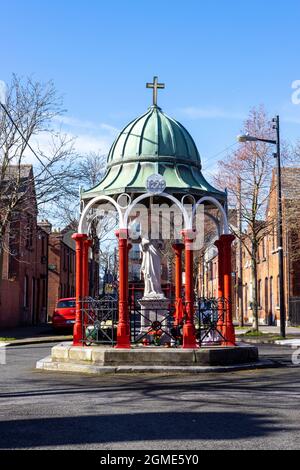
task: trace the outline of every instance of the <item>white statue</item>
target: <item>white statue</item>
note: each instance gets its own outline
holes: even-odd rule
[[[161,283],[161,253],[159,248],[161,247],[161,242],[158,241],[152,242],[145,238],[143,238],[141,243],[141,247],[143,254],[143,258],[142,262],[141,271],[143,273],[145,286],[144,293],[144,298],[151,299],[164,299],[165,297],[162,290]]]

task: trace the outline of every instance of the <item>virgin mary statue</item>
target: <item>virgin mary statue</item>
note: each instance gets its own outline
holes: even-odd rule
[[[142,274],[143,272],[145,286],[144,293],[144,298],[153,299],[164,299],[165,297],[162,290],[161,283],[161,253],[158,246],[162,244],[159,241],[151,242],[147,239],[143,238],[141,243],[141,247],[143,254],[142,264],[141,269]]]

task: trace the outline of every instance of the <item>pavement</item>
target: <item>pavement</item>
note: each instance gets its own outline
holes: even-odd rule
[[[69,449],[122,450],[127,451],[136,449],[147,450],[256,449],[300,449],[300,367],[291,367],[291,349],[283,346],[269,345],[260,346],[261,358],[270,358],[279,365],[276,369],[204,374],[200,376],[128,375],[119,375],[99,377],[47,372],[35,370],[35,364],[37,360],[48,355],[54,343],[12,346],[5,348],[7,365],[0,365],[1,378],[0,391],[0,449]]]
[[[15,345],[37,344],[44,343],[49,343],[66,341],[70,341],[72,338],[72,331],[60,330],[62,331],[54,331],[54,330],[51,324],[44,324],[46,325],[32,326],[20,327],[8,329],[0,329],[0,338],[2,338],[4,342]]]
[[[276,326],[259,326],[259,331],[265,334],[271,334],[275,336],[280,336],[280,327]],[[299,336],[300,339],[300,327],[287,327],[286,330],[286,334],[289,336]],[[248,331],[251,330],[251,325],[250,325],[240,329],[236,329],[236,335],[239,336],[244,334]]]

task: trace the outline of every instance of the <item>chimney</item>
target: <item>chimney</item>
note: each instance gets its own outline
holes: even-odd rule
[[[52,230],[52,224],[47,220],[43,220],[39,222],[38,223],[37,225],[48,234],[50,234]]]

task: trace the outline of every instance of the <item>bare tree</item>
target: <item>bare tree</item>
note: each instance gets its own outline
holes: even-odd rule
[[[78,155],[72,166],[72,186],[70,191],[64,194],[64,198],[58,201],[58,203],[54,200],[49,209],[49,204],[47,209],[60,225],[68,226],[77,231],[80,215],[79,211],[80,207],[80,192],[81,188],[90,189],[96,186],[101,180],[105,173],[107,156],[100,151],[98,152],[91,152],[84,155]]]
[[[272,218],[265,216],[270,193],[270,185],[274,163],[274,149],[264,142],[250,142],[241,146],[224,160],[219,162],[216,182],[220,187],[228,189],[230,206],[235,207],[240,203],[243,229],[242,234],[232,226],[233,234],[242,240],[243,245],[251,260],[252,294],[251,302],[253,311],[253,330],[258,330],[259,326],[258,315],[258,275],[257,264],[259,247],[265,237],[273,227],[275,222]],[[243,132],[260,138],[269,139],[274,138],[272,124],[263,107],[251,109],[248,119],[245,122]],[[242,184],[242,190],[240,193],[239,178]]]
[[[82,156],[78,161],[77,168],[77,176],[82,186],[88,189],[95,187],[101,180],[104,175],[106,166],[107,156],[103,154],[99,151],[100,152],[91,152],[87,154]]]
[[[6,232],[18,217],[28,214],[33,217],[37,215],[38,206],[42,207],[54,201],[58,202],[64,198],[66,193],[72,194],[72,170],[73,142],[66,136],[52,129],[52,120],[63,112],[61,99],[59,98],[52,82],[45,84],[35,81],[30,78],[24,79],[13,75],[10,85],[8,86],[5,105],[5,110],[1,108],[0,115],[0,281],[2,277],[3,252],[5,248]],[[48,150],[42,149],[35,145],[34,155],[32,155],[32,138],[42,136]],[[34,158],[34,165],[29,164]]]

